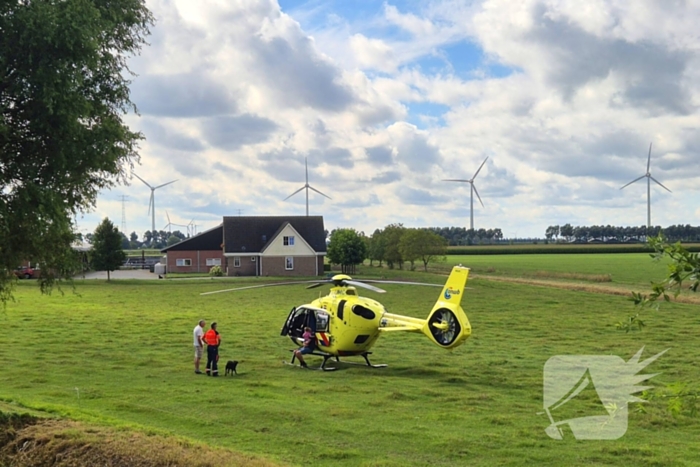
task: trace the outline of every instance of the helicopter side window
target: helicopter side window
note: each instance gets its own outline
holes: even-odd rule
[[[340,320],[343,320],[344,318],[344,306],[346,302],[346,300],[341,300],[338,305],[337,314],[337,315]]]
[[[329,313],[317,311],[316,314],[316,332],[328,332],[329,328],[329,322],[330,318],[328,314]]]
[[[353,313],[365,319],[370,320],[374,319],[376,315],[371,309],[364,307],[363,306],[358,304],[359,305],[354,305],[352,309]]]

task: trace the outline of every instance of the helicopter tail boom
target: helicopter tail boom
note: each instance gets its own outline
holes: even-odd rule
[[[421,332],[442,348],[450,349],[460,345],[471,335],[471,327],[466,315],[461,307],[461,302],[470,269],[460,266],[455,266],[450,275],[427,319],[422,319],[387,313],[382,316],[380,331],[385,332],[400,331]]]

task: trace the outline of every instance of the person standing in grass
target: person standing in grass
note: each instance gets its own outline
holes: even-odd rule
[[[194,346],[194,358],[195,374],[201,374],[204,373],[200,371],[200,363],[203,353],[204,343],[203,339],[204,333],[205,320],[200,320],[193,330]]]
[[[205,333],[203,339],[207,346],[207,354],[206,375],[218,376],[218,351],[221,340],[219,333],[217,330],[217,323],[213,322],[210,329]]]

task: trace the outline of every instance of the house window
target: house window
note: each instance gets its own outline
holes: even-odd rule
[[[241,258],[239,257],[234,257],[234,267],[240,267],[241,263]]]
[[[293,270],[294,268],[294,266],[293,257],[285,257],[285,269],[288,270]]]
[[[221,266],[221,259],[219,258],[207,258],[206,261],[206,265],[209,266]]]
[[[294,236],[284,236],[283,238],[283,242],[284,246],[293,246],[294,244]]]
[[[180,259],[176,259],[176,266],[180,267],[191,266],[191,259],[187,258],[182,258]]]

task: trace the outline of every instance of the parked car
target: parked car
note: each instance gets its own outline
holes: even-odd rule
[[[22,266],[17,268],[14,272],[15,275],[21,279],[31,279],[39,276],[38,275],[39,271],[27,266]]]

